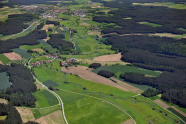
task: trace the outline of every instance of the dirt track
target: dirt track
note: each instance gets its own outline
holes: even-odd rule
[[[9,53],[4,53],[5,56],[11,60],[21,60],[23,58],[21,56],[13,52]]]
[[[92,72],[87,71],[79,68],[77,67],[68,67],[69,70],[68,70],[64,67],[61,68],[61,69],[63,72],[75,74],[86,80],[92,81],[100,83],[114,87],[125,91],[129,91],[128,89],[124,88],[121,86],[108,79],[98,75]]]
[[[117,54],[107,55],[101,56],[94,58],[94,61],[108,61],[106,62],[113,61],[122,61],[120,60],[122,56],[121,53],[119,53]]]

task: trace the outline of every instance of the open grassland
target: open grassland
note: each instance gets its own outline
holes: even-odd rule
[[[58,104],[58,100],[57,99],[54,95],[49,92],[45,90],[43,90],[33,93],[34,97],[35,95],[36,101],[36,105],[38,108],[42,108],[52,106]]]
[[[163,26],[158,24],[146,22],[139,22],[139,24],[143,24],[152,26],[153,27],[160,27]]]
[[[16,108],[18,111],[20,115],[23,122],[24,123],[26,123],[31,120],[35,120],[34,116],[31,109],[30,108],[16,107]]]
[[[35,121],[41,124],[66,124],[64,121],[61,111],[62,110],[58,110],[58,111],[53,112],[38,119]]]
[[[4,64],[6,64],[10,62],[10,59],[5,56],[4,54],[0,54],[0,61]]]
[[[6,73],[7,72],[1,72],[0,75],[0,90],[2,90],[6,89],[11,86],[11,82],[10,84],[9,79]]]
[[[36,75],[39,81],[43,82],[49,80],[53,81],[54,82],[59,85],[63,85],[63,82],[66,80],[63,78],[64,74],[55,70],[50,70],[52,69],[47,68],[43,65],[42,65],[39,67],[34,68],[35,75]]]
[[[32,112],[35,118],[36,119],[37,119],[44,116],[49,114],[58,110],[60,110],[61,106],[60,108],[60,105],[57,105],[49,107],[45,108],[37,109],[32,109]]]
[[[29,62],[34,62],[35,63],[37,61],[48,60],[52,60],[52,58],[48,58],[45,56],[40,56],[36,57]]]
[[[14,52],[20,55],[26,59],[29,59],[30,58],[30,54],[27,53],[27,51],[20,48],[16,48],[12,50],[14,51]]]
[[[186,9],[186,5],[182,4],[175,4],[170,2],[164,3],[154,2],[156,3],[133,3],[133,5],[137,5],[148,6],[163,6],[174,9]]]
[[[22,49],[28,50],[40,48],[45,46],[42,44],[38,44],[40,45],[24,45],[19,47]]]

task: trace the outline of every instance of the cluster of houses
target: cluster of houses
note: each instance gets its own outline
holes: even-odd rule
[[[66,59],[68,60],[61,62],[61,66],[65,66],[68,65],[66,66],[73,65],[71,64],[75,62],[78,61],[77,59],[73,58],[69,59]]]
[[[48,63],[52,63],[53,60],[41,60],[43,61],[38,61],[35,63],[31,62],[33,63],[31,63],[33,67],[34,67],[44,64]]]
[[[50,5],[44,5],[40,6],[30,5],[25,6],[27,5],[23,5],[18,8],[21,8],[28,12],[29,13],[34,13],[39,14],[40,12],[44,12],[50,8],[52,6]]]
[[[58,54],[57,53],[54,53],[45,55],[47,58],[52,58],[57,59],[58,58]]]
[[[86,16],[85,12],[86,14],[87,10],[77,9],[79,10],[76,10],[72,12],[74,16],[86,17],[84,16]]]

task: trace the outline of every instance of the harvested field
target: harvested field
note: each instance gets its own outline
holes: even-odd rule
[[[111,62],[104,61],[106,62],[102,61],[97,61],[86,59],[83,60],[85,61],[89,64],[96,63],[101,63],[101,65],[106,65],[104,64],[110,65],[117,64],[118,63],[122,65],[130,64],[130,63],[118,61],[119,62],[114,61],[116,62],[109,61]]]
[[[9,53],[4,53],[5,56],[11,60],[21,60],[23,58],[21,56],[13,52]]]
[[[162,107],[165,108],[169,108],[170,106],[158,99],[157,99],[155,100],[153,101]]]
[[[61,27],[60,28],[61,30],[65,30]]]
[[[77,65],[77,69],[78,68],[85,70],[89,67],[87,67],[79,65]]]
[[[185,113],[179,109],[174,106],[171,106],[172,109],[173,107],[173,109],[181,114],[186,117],[186,113]]]
[[[87,71],[76,67],[68,67],[68,69],[67,69],[64,67],[61,68],[62,71],[67,73],[71,73],[75,75],[77,75],[86,80],[87,80],[100,83],[114,87],[115,87],[122,90],[127,91],[128,91],[127,89],[122,87],[123,86],[120,86],[112,81],[108,79],[96,74],[92,72]]]
[[[32,51],[44,52],[44,50],[40,48],[36,48],[38,49],[32,49]]]
[[[4,99],[0,98],[0,103],[8,104],[8,101]]]
[[[128,120],[120,124],[135,124],[133,120],[131,119]]]
[[[142,91],[143,93],[143,91],[133,86],[123,82],[124,81],[121,81],[113,77],[111,77],[111,79],[116,81],[119,85],[123,87],[129,91],[131,91],[135,92],[139,94],[142,93],[139,91]]]
[[[150,36],[153,35],[163,37],[168,37],[172,38],[176,36],[180,36],[179,35],[168,33],[157,33],[155,34],[150,34]]]
[[[121,53],[119,53],[117,54],[107,55],[101,56],[94,58],[94,61],[108,61],[106,62],[111,61],[122,61],[120,60],[122,56]]]
[[[3,65],[2,61],[0,61],[0,65],[1,63]]]
[[[88,35],[95,35],[93,34],[95,33],[92,32],[88,33]]]
[[[35,120],[34,116],[31,110],[32,109],[27,108],[17,107],[16,108],[20,114],[20,115],[22,119],[23,123],[25,123],[31,120]]]
[[[89,26],[91,24],[85,23],[81,23],[78,25],[82,25]]]
[[[53,27],[55,25],[53,24],[48,24],[50,25],[46,25],[40,30],[46,30],[50,27]]]
[[[57,110],[59,111],[56,111],[52,113],[42,117],[36,120],[36,122],[40,123],[41,124],[65,124],[64,119],[63,121],[63,117],[61,111],[62,110]]]
[[[80,20],[92,20],[89,18],[83,18]]]

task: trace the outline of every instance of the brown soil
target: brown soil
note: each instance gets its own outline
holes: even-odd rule
[[[86,59],[83,60],[85,61],[89,64],[96,63],[101,63],[101,65],[105,65],[105,64],[109,65],[118,64],[116,63],[123,65],[129,64],[131,63],[123,62],[119,61],[121,62],[117,61],[119,62],[111,62],[113,61],[109,62],[105,61],[106,62],[102,61],[98,61]]]
[[[114,87],[125,91],[129,91],[128,90],[119,85],[108,79],[94,73],[86,70],[81,69],[77,67],[68,67],[68,69],[67,69],[64,67],[61,68],[62,71],[67,73],[71,73],[75,75],[77,75],[82,78],[86,80],[87,80],[100,83]]]
[[[92,20],[88,18],[87,18],[83,18],[80,20]]]
[[[44,52],[44,50],[40,48],[36,48],[38,49],[32,49],[32,51],[39,51]]]
[[[36,122],[40,123],[41,124],[65,124],[64,119],[63,121],[63,117],[61,111],[62,110],[57,110],[59,111],[56,111],[52,113],[42,117],[36,120]]]
[[[1,99],[0,97],[0,103],[8,104],[8,101],[4,99]]]
[[[165,108],[169,108],[170,106],[158,99],[153,101],[158,104],[162,107]]]
[[[47,39],[43,39],[46,43],[48,39],[49,41],[50,37],[45,38]]]
[[[40,30],[47,30],[48,28],[49,27],[53,27],[55,25],[53,24],[48,24],[50,25],[46,25]]]
[[[91,24],[85,23],[81,23],[78,25],[83,25],[87,26]]]
[[[131,119],[128,120],[120,124],[135,124],[133,120]]]
[[[34,116],[31,110],[32,109],[27,108],[17,107],[16,108],[20,114],[23,122],[24,123],[28,122],[30,120],[35,120]]]
[[[61,27],[60,28],[61,30],[65,30]]]
[[[185,113],[174,106],[171,106],[171,108],[172,108],[181,114],[186,117],[186,113]]]
[[[88,35],[95,35],[93,34],[95,33],[92,32],[88,33]]]
[[[123,82],[113,77],[110,78],[114,80],[119,84],[119,85],[125,88],[129,91],[131,91],[135,92],[139,94],[144,91],[142,91],[142,90],[137,88],[133,86]],[[140,91],[141,91],[141,92],[140,93]]]
[[[3,65],[2,61],[0,61],[0,65],[1,63]]]
[[[119,53],[117,54],[107,55],[101,56],[94,58],[94,61],[108,61],[106,62],[111,61],[122,61],[120,60],[122,56],[121,53]]]
[[[79,65],[77,65],[77,69],[78,68],[85,70],[89,67],[87,67]]]
[[[4,53],[5,56],[11,60],[21,60],[23,58],[21,56],[13,52],[9,53]]]
[[[171,37],[171,38],[176,36],[180,36],[178,35],[177,35],[169,33],[158,33],[154,34],[149,34],[152,35],[163,37]]]

